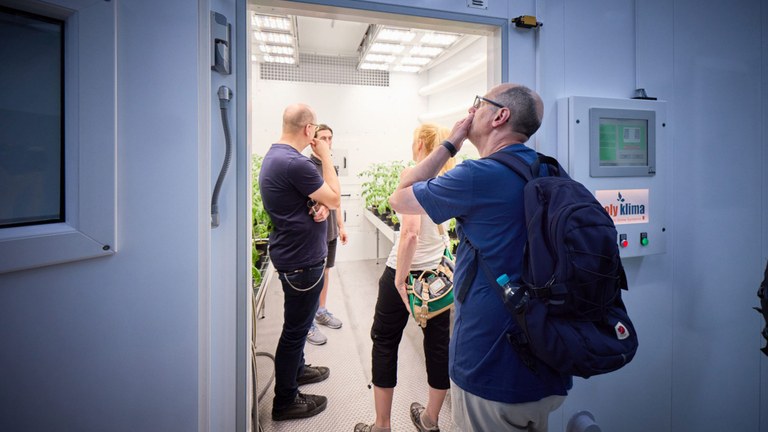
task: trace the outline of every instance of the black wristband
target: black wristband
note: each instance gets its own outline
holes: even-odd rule
[[[444,147],[449,151],[451,157],[455,157],[455,154],[456,156],[458,150],[456,148],[450,141],[446,140],[440,144]]]

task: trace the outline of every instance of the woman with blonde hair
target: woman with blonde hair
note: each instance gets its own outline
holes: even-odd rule
[[[398,347],[410,314],[406,289],[406,279],[410,273],[417,277],[423,270],[435,270],[442,257],[446,242],[437,225],[426,215],[398,215],[401,225],[400,234],[396,239],[387,261],[385,269],[379,280],[379,289],[371,335],[373,341],[372,358],[372,381],[374,388],[376,419],[374,424],[359,423],[354,427],[354,432],[386,432],[391,430],[391,408],[397,377]],[[448,373],[448,357],[450,313],[443,313],[430,319],[426,327],[422,329],[424,339],[423,343],[429,389],[426,408],[415,401],[410,408],[410,418],[419,431],[438,431],[438,416],[450,385]],[[413,160],[420,163],[448,137],[450,130],[431,124],[424,124],[415,129],[412,145]],[[442,168],[441,175],[456,164],[451,157]]]

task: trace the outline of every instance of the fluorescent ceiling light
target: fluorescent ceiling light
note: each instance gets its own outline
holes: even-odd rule
[[[365,58],[365,62],[390,63],[393,63],[395,60],[395,56],[391,55],[377,54],[370,53],[372,54],[368,54]]]
[[[268,32],[254,31],[254,37],[258,40],[263,42],[286,45],[293,45],[294,39],[290,34]]]
[[[430,57],[435,57],[442,53],[445,49],[437,47],[414,46],[410,51],[410,55]]]
[[[271,54],[276,54],[292,56],[295,51],[293,47],[287,46],[281,46],[261,44],[260,43],[259,47],[262,53]]]
[[[289,15],[266,15],[254,13],[251,16],[251,28],[253,31],[253,37],[257,41],[258,49],[255,53],[256,57],[253,61],[260,61],[264,63],[276,63],[298,65],[298,42],[296,38],[297,23],[296,17]]]
[[[378,41],[405,42],[409,42],[414,39],[415,33],[411,32],[410,30],[400,29],[384,28],[379,31],[377,35],[375,40]]]
[[[403,45],[387,43],[375,43],[370,47],[370,52],[379,53],[398,54],[403,51],[405,47]]]
[[[295,64],[296,60],[292,57],[280,56],[265,55],[263,58],[265,62],[272,63]]]
[[[421,42],[423,44],[429,45],[448,46],[454,43],[460,36],[455,34],[441,33],[427,33],[422,37]]]
[[[420,72],[428,68],[446,53],[446,49],[457,42],[463,35],[455,33],[439,32],[424,29],[412,28],[385,27],[376,24],[370,24],[359,46],[358,69],[370,69],[391,70],[401,72]],[[375,64],[389,64],[389,68],[383,68]]]
[[[291,21],[287,17],[271,16],[254,14],[252,17],[252,25],[260,28],[270,30],[274,30],[291,31]]]

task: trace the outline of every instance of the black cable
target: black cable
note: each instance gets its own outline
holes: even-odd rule
[[[229,167],[231,160],[232,149],[229,125],[227,116],[228,104],[232,96],[231,90],[225,86],[221,86],[218,91],[218,95],[220,103],[220,109],[225,141],[225,158],[214,188],[211,201],[211,224],[214,229],[219,226],[218,200],[221,188]]]

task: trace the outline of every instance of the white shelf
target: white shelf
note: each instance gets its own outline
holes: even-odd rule
[[[365,209],[364,212],[365,218],[373,225],[377,228],[378,232],[383,235],[393,243],[394,243],[396,238],[399,234],[399,231],[394,231],[393,228],[386,224],[368,209]]]

